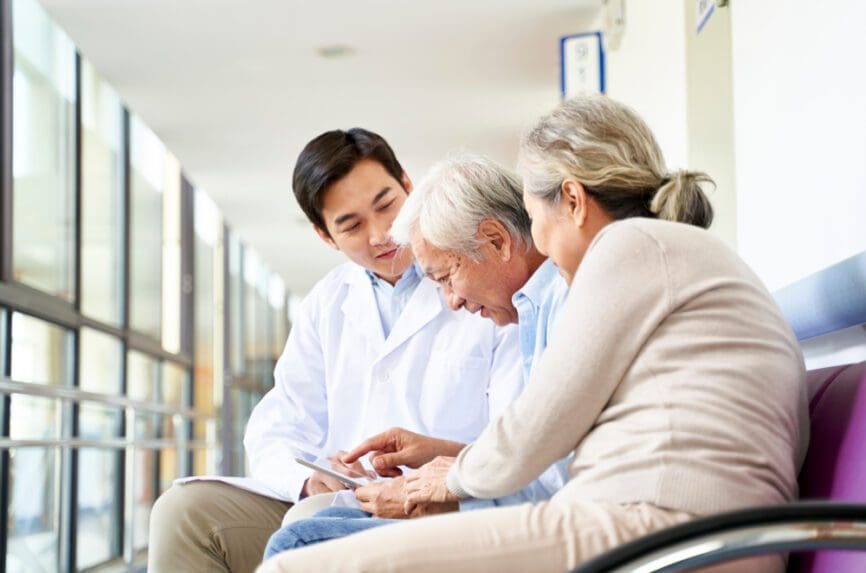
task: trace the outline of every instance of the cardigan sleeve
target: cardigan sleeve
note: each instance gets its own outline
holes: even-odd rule
[[[549,345],[521,395],[488,425],[476,441],[463,449],[448,475],[447,486],[458,497],[495,498],[512,494],[533,480],[554,462],[574,450],[593,426],[645,343],[673,308],[673,291],[663,247],[642,229],[618,221],[603,229],[592,242],[575,276]]]

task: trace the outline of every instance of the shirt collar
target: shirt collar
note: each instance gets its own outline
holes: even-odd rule
[[[546,259],[536,270],[523,287],[516,292],[512,298],[513,304],[517,305],[518,301],[524,298],[528,299],[534,306],[539,306],[544,299],[544,293],[552,286],[559,275],[559,269],[551,259]]]
[[[422,276],[420,268],[417,262],[413,262],[396,282],[393,286],[393,289],[396,290],[403,285],[407,285],[418,282]],[[391,285],[376,275],[371,271],[365,268],[364,271],[370,280],[373,287],[382,286],[386,285],[390,287]]]

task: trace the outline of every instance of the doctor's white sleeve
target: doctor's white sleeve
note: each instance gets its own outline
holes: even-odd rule
[[[293,460],[297,455],[312,460],[319,456],[319,451],[327,438],[328,419],[323,352],[316,324],[316,305],[311,294],[302,304],[274,373],[275,384],[254,409],[249,420],[244,439],[251,477],[263,482],[286,499],[298,502],[304,483],[313,472]]]

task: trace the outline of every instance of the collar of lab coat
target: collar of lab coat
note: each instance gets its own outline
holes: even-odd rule
[[[446,311],[438,285],[424,275],[408,302],[393,326],[389,338],[385,338],[372,284],[368,276],[362,267],[355,265],[353,272],[347,273],[346,282],[349,288],[341,308],[348,322],[352,323],[355,328],[369,338],[373,348],[379,349],[376,361],[381,360],[399,347],[430,322],[441,312]]]

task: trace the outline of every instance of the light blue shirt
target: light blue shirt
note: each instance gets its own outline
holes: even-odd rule
[[[519,291],[513,295],[512,302],[518,314],[519,341],[524,379],[524,383],[528,382],[533,366],[537,363],[548,344],[555,322],[555,316],[568,295],[568,285],[559,273],[559,268],[548,258],[536,271]]]
[[[393,286],[389,283],[368,270],[366,272],[371,281],[385,339],[388,337],[393,327],[421,280],[421,274],[414,262],[396,282]]]
[[[512,301],[518,314],[518,322],[520,349],[524,379],[524,386],[528,381],[531,373],[547,346],[554,326],[556,316],[568,294],[568,286],[559,273],[558,267],[549,258],[535,272],[520,290],[513,295]],[[553,464],[537,479],[511,496],[489,500],[468,499],[460,502],[461,511],[497,506],[515,505],[523,503],[536,503],[547,500],[568,481],[568,458],[566,457]]]

